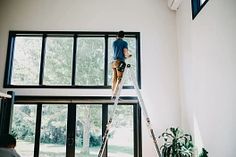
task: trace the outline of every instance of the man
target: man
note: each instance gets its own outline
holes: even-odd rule
[[[12,135],[8,134],[4,134],[0,136],[0,157],[20,157],[20,156],[16,151],[14,148],[15,148],[16,144],[16,140]]]
[[[120,84],[126,64],[125,61],[125,59],[130,57],[133,56],[129,53],[128,48],[128,44],[127,42],[123,40],[124,36],[124,31],[119,31],[116,39],[113,43],[113,48],[114,52],[113,57],[112,68],[113,72],[112,83],[112,94],[113,94],[112,98],[114,99],[117,93],[119,84]]]

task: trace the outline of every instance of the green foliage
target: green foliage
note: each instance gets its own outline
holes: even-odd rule
[[[192,139],[191,135],[187,134],[186,134],[179,128],[174,128],[173,127],[166,129],[166,131],[158,138],[162,138],[164,143],[163,144],[160,148],[162,153],[162,157],[191,157],[193,152],[193,147]]]
[[[79,39],[77,49],[78,49],[77,54],[77,64],[78,62],[76,69],[76,84],[79,85],[103,85],[104,83],[104,60],[105,42],[104,38],[99,38],[85,37]]]
[[[17,134],[13,129],[11,132],[11,135],[17,139]]]
[[[78,39],[76,62],[76,85],[104,85],[104,54],[105,49],[104,38],[83,37]],[[43,84],[48,85],[71,85],[72,67],[73,38],[67,37],[60,37],[56,38],[52,37],[47,37],[45,56],[45,62]],[[17,37],[15,48],[12,77],[12,84],[21,85],[39,85],[39,74],[42,42],[42,38],[38,37]],[[43,105],[42,117],[40,134],[41,138],[40,143],[56,144],[60,144],[64,145],[66,140],[67,130],[66,122],[67,116],[67,108],[52,104],[50,105]],[[77,124],[76,137],[76,146],[83,146],[85,139],[89,139],[89,146],[95,147],[101,145],[101,109],[89,106],[90,107],[79,108],[77,116]],[[34,142],[35,137],[36,115],[36,105],[27,105],[16,105],[14,109],[14,116],[12,130],[19,140],[23,140],[29,142]],[[122,105],[117,112],[117,126],[132,126],[132,119],[133,115],[127,107]],[[126,38],[133,56],[129,61],[133,66],[136,61],[136,40],[133,38]],[[113,38],[109,38],[109,58],[111,57],[113,51],[111,46]],[[108,80],[111,81],[111,67],[109,66]]]
[[[44,80],[44,84],[51,85],[69,85],[71,84],[72,70],[72,52],[73,42],[73,38],[55,38],[51,37],[47,39],[46,53],[45,56],[45,69]]]
[[[17,139],[24,140],[29,142],[33,142],[34,140],[35,121],[35,115],[36,109],[35,107],[37,106],[23,105],[16,105],[18,106],[14,108],[14,116],[13,123],[14,121],[12,128],[12,132],[15,136],[16,134]]]
[[[92,147],[96,147],[101,145],[102,143],[102,136],[99,136],[91,134],[90,137],[90,146]]]
[[[13,68],[12,77],[12,81],[11,79],[12,84],[23,85],[33,85],[38,84],[39,76],[40,57],[42,41],[39,37],[16,37],[16,42],[14,50],[15,50],[14,55]]]
[[[199,157],[208,157],[207,153],[208,155],[208,153],[206,149],[204,148],[202,148],[202,151],[199,155]]]
[[[76,69],[75,84],[88,86],[93,85],[104,85],[104,75],[105,71],[104,68],[106,63],[105,60],[105,39],[102,37],[79,37],[77,40],[76,65]],[[72,70],[73,46],[73,37],[47,37],[46,44],[45,55],[44,72],[43,85],[71,85]],[[14,56],[12,78],[11,83],[17,85],[39,85],[39,72],[41,59],[42,39],[41,37],[17,37],[14,52]],[[129,49],[133,56],[125,62],[135,66],[133,66],[135,72],[136,68],[136,38],[126,37],[124,40],[128,41]],[[113,53],[112,42],[116,39],[109,36],[108,55],[108,63],[111,62]],[[111,85],[112,70],[110,64],[108,66],[108,85]],[[126,85],[131,83],[128,79],[125,82]]]

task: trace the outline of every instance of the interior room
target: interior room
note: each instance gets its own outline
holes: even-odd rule
[[[209,157],[236,157],[234,150],[236,138],[234,132],[236,128],[236,82],[236,48],[235,44],[236,30],[236,0],[119,0],[99,0],[0,0],[0,88],[1,94],[0,117],[0,134],[9,133],[15,136],[16,140],[15,150],[23,157],[96,157],[102,151],[101,157],[162,157],[163,133],[169,128],[179,128],[186,134],[191,135],[192,144],[190,156],[199,157],[203,149],[207,151]],[[111,66],[113,50],[112,44],[117,38],[117,31],[124,31],[124,39],[128,44],[128,48],[133,57],[125,60],[130,67],[124,68],[131,72],[124,73],[116,99],[112,100],[112,70]],[[106,143],[103,142],[107,128],[109,132]],[[108,125],[110,118],[112,118],[112,125]]]

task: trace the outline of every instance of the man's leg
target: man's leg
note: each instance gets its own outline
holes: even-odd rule
[[[112,91],[113,97],[115,95],[115,91],[117,82],[117,69],[120,63],[120,61],[116,60],[117,61],[113,61],[112,64],[113,75],[112,76]]]
[[[117,74],[116,70],[117,72],[116,68],[112,68],[113,72],[112,79],[112,94],[114,95],[117,82]]]
[[[123,72],[120,71],[116,69],[117,79],[116,84],[114,90],[113,95],[116,95],[119,89],[119,85],[123,76]]]

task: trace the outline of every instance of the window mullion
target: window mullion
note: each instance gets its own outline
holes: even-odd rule
[[[37,104],[37,108],[36,121],[35,134],[35,138],[34,153],[34,157],[39,157],[40,142],[41,126],[42,110],[42,104]]]
[[[75,133],[76,129],[76,104],[68,104],[68,108],[67,121],[67,131],[66,148],[66,157],[74,157],[75,155],[75,137],[76,131]]]
[[[76,85],[75,84],[76,76],[76,63],[77,49],[77,36],[75,33],[74,37],[73,50],[73,56],[72,71],[72,86]]]
[[[102,107],[102,137],[104,137],[104,133],[105,133],[108,121],[108,104],[103,104]],[[103,157],[107,157],[107,143],[104,151],[103,156]]]
[[[105,38],[105,55],[104,60],[105,58],[104,65],[104,86],[107,86],[108,84],[108,36],[106,33]]]
[[[45,60],[45,55],[46,41],[46,34],[43,34],[42,46],[41,53],[41,57],[40,68],[39,81],[39,85],[43,85],[44,70]]]
[[[11,84],[12,71],[13,69],[12,70],[13,64],[13,58],[14,54],[15,42],[16,34],[12,32],[9,33],[9,38],[8,43],[9,41],[8,50],[6,63],[5,72],[5,76],[4,87],[5,87],[9,84]]]

